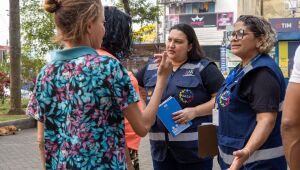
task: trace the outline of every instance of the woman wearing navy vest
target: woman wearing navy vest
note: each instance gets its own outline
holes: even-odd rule
[[[239,17],[234,25],[234,30],[226,35],[231,43],[231,52],[242,59],[241,63],[230,72],[222,87],[219,91],[216,98],[216,107],[213,112],[213,123],[216,120],[218,137],[219,155],[218,161],[222,169],[236,170],[240,169],[247,170],[283,170],[287,169],[286,161],[284,155],[280,133],[281,115],[281,103],[284,98],[286,88],[283,75],[279,67],[268,54],[276,40],[276,35],[269,22],[262,18],[249,15],[244,15]]]
[[[211,122],[211,111],[214,105],[215,97],[218,90],[221,86],[224,80],[222,75],[215,64],[204,58],[204,54],[200,46],[195,33],[192,27],[186,24],[179,24],[171,27],[166,44],[166,49],[168,57],[171,61],[173,66],[173,72],[168,79],[168,84],[165,90],[161,101],[166,100],[169,96],[173,96],[179,103],[183,109],[174,115],[174,120],[181,124],[191,120],[193,125],[174,138],[170,135],[160,120],[157,118],[149,133],[154,170],[181,170],[185,169],[192,170],[212,170],[212,158],[199,159],[198,154],[198,139],[197,126],[204,122]],[[144,87],[146,91],[146,100],[149,101],[156,83],[156,72],[157,68],[152,60],[136,75],[140,86]]]

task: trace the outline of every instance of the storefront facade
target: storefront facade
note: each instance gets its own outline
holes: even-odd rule
[[[174,25],[180,23],[185,23],[191,25],[195,31],[200,44],[203,48],[206,53],[207,57],[219,64],[220,60],[220,50],[223,40],[224,31],[226,30],[226,26],[232,25],[236,18],[237,8],[237,0],[233,0],[226,3],[222,1],[218,0],[161,0],[160,2],[164,7],[164,16],[161,20],[160,33],[160,42],[165,42],[169,29]]]
[[[289,78],[292,70],[293,64],[294,56],[296,49],[300,44],[300,18],[272,18],[274,19],[270,19],[270,21],[273,27],[276,30],[277,34],[278,42],[276,45],[275,52],[275,60],[278,64],[282,71],[286,80]]]

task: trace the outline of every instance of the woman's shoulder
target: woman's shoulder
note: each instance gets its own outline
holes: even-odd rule
[[[216,64],[214,62],[207,58],[202,58],[200,59],[188,60],[185,65],[189,65],[187,66],[192,65],[197,66],[197,69],[199,66],[200,71],[208,69],[210,70],[211,69],[218,69]]]
[[[91,55],[86,55],[79,58],[74,62],[83,63],[85,65],[101,65],[101,67],[111,67],[113,65],[120,65],[121,63],[117,59],[112,56],[108,54],[93,54]]]
[[[207,65],[211,63],[214,63],[208,58],[202,58],[200,59],[191,59],[186,62],[189,64],[199,64],[199,63],[206,66]]]

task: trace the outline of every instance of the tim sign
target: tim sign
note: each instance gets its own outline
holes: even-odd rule
[[[296,32],[300,31],[300,18],[278,18],[274,19],[270,19],[271,24],[275,29],[278,32]]]

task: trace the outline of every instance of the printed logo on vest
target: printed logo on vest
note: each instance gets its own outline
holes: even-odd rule
[[[187,103],[191,103],[193,101],[194,97],[193,92],[189,89],[184,89],[180,91],[179,94],[179,98],[181,102],[187,104]]]
[[[183,75],[183,77],[192,76],[196,76],[194,74],[194,70],[187,70]]]
[[[219,99],[219,102],[222,107],[227,107],[230,103],[230,93],[231,95],[230,91],[226,90],[227,91],[224,91],[221,95]]]

